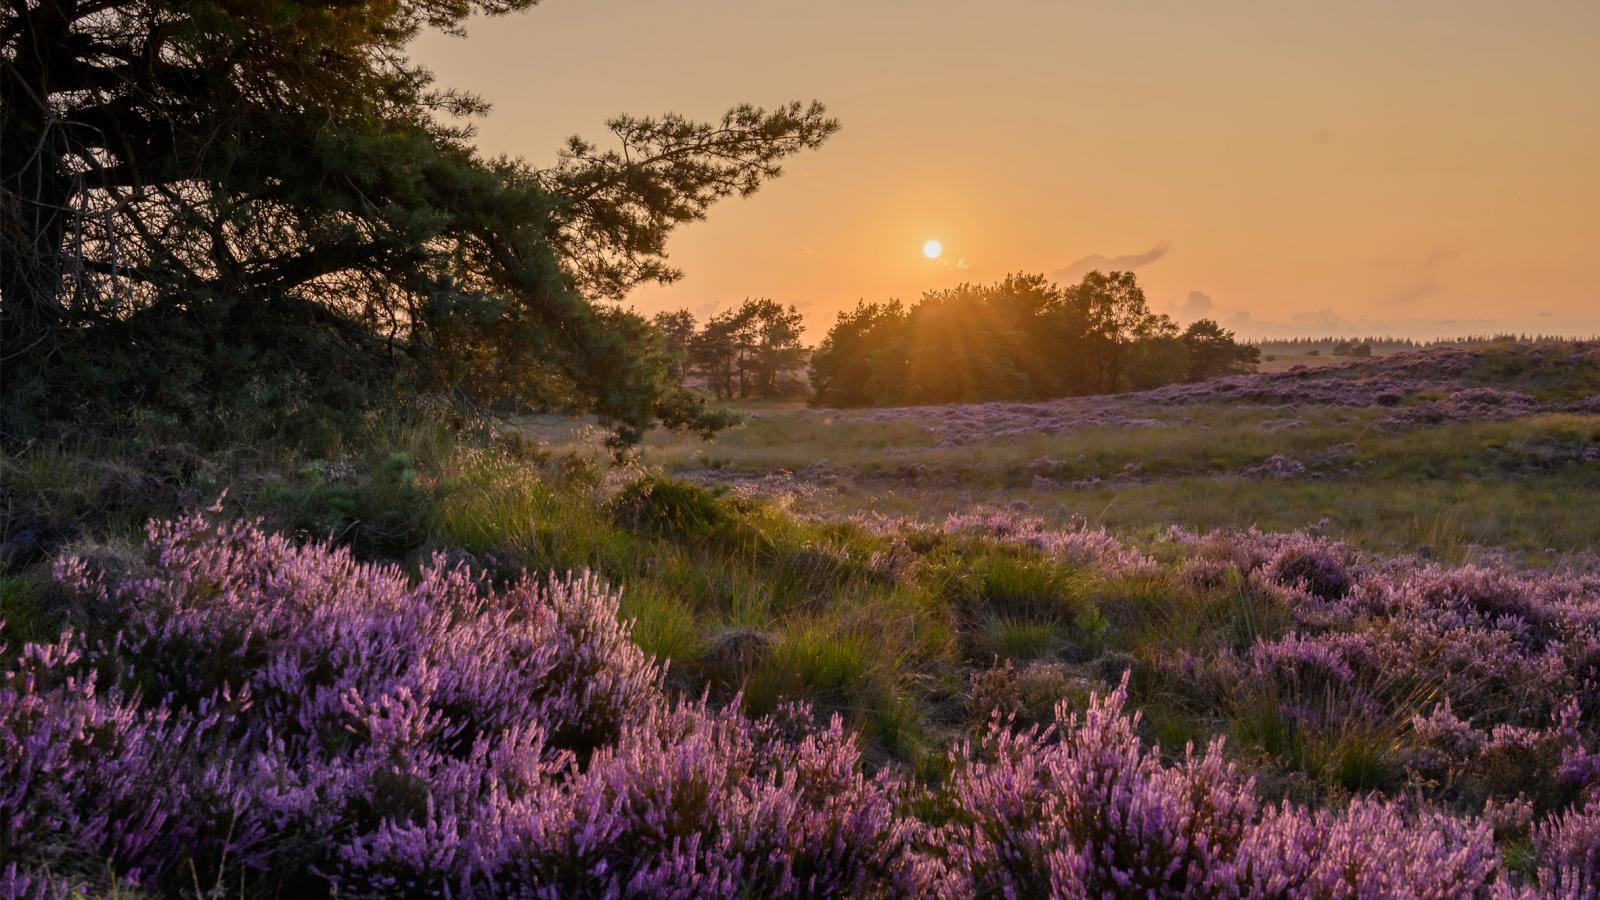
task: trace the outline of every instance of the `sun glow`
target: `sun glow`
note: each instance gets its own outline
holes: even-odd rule
[[[929,240],[923,246],[923,254],[929,259],[937,259],[942,253],[942,244],[936,240]]]

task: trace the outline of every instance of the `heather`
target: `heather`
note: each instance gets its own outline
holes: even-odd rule
[[[839,727],[801,735],[663,695],[660,673],[617,621],[617,596],[588,575],[492,586],[481,572],[437,562],[412,580],[392,566],[356,563],[345,550],[296,545],[247,523],[220,524],[195,516],[150,526],[146,577],[110,584],[72,556],[56,566],[62,588],[101,612],[94,634],[67,632],[55,644],[20,647],[0,695],[7,768],[0,846],[30,874],[92,872],[108,864],[130,884],[158,890],[181,887],[187,867],[223,883],[260,881],[278,890],[495,894],[505,890],[730,893],[763,882],[776,891],[869,885],[894,874],[896,822],[854,765],[854,742]]]
[[[1034,402],[976,402],[866,410],[819,409],[806,415],[845,422],[908,423],[925,430],[932,442],[947,446],[965,446],[998,438],[1061,433],[1100,427],[1162,427],[1181,423],[1186,409],[1216,406],[1271,409],[1288,421],[1298,411],[1371,409],[1383,413],[1372,422],[1387,429],[1400,430],[1450,422],[1522,417],[1536,413],[1588,412],[1600,394],[1600,343],[1548,341],[1528,344],[1508,343],[1474,347],[1442,347],[1319,368],[1297,366],[1282,372],[1227,374],[1120,395],[1064,398]]]
[[[730,459],[718,469],[652,440],[640,464],[622,465],[431,412],[373,419],[324,456],[284,443],[201,449],[140,431],[119,442],[43,443],[0,451],[2,676],[0,882],[10,894],[122,893],[569,895],[897,894],[1342,896],[1504,894],[1581,897],[1596,873],[1600,592],[1584,501],[1595,424],[1586,412],[1543,413],[1390,429],[1384,405],[1323,410],[1188,405],[1168,424],[1007,438],[963,450],[973,469],[910,476],[840,475],[855,460],[923,452],[893,424],[846,421],[837,464],[782,476],[759,465],[795,449],[771,440],[794,423],[770,411],[704,450]],[[1539,509],[1497,505],[1481,531],[1451,531],[1430,522],[1421,498],[1457,504],[1468,487]],[[1340,445],[1337,461],[1282,475],[1173,474],[1178,461],[1311,459]],[[1356,519],[1364,481],[1415,504],[1404,521],[1377,525]],[[1117,519],[1137,491],[1184,489],[1196,497],[1164,518]],[[1064,483],[1023,500],[1000,474],[1049,454],[1030,476]],[[1292,528],[1254,528],[1209,517],[1269,503]],[[1132,463],[1144,471],[1075,488],[1075,473]]]
[[[497,582],[470,567],[435,561],[414,577],[321,544],[299,545],[249,524],[197,515],[149,526],[143,576],[116,582],[69,555],[55,565],[60,587],[97,611],[95,628],[9,650],[0,704],[7,791],[0,798],[8,891],[18,896],[107,882],[159,892],[177,890],[198,872],[219,885],[301,893],[740,895],[976,893],[1085,895],[1113,891],[1289,896],[1570,889],[1594,871],[1592,808],[1539,802],[1514,825],[1535,835],[1536,874],[1510,873],[1502,864],[1492,816],[1447,813],[1410,800],[1361,797],[1322,810],[1268,798],[1217,739],[1170,756],[1142,739],[1127,680],[1091,695],[1082,711],[1058,703],[1052,724],[1024,728],[999,715],[950,748],[948,777],[934,784],[864,767],[857,739],[836,716],[822,723],[803,705],[758,718],[667,693],[661,673],[616,618],[617,595],[588,575]],[[1447,766],[1504,744],[1537,753],[1559,744],[1570,793],[1586,789],[1595,776],[1574,698],[1549,729],[1456,740],[1445,753]],[[1487,615],[1484,604],[1522,603],[1581,621],[1558,594],[1533,597],[1470,572],[1417,585],[1417,596],[1453,591],[1455,609],[1430,616]],[[1337,641],[1309,638],[1307,647],[1257,642],[1249,663],[1265,673],[1316,667],[1324,678],[1354,678]],[[1120,570],[1144,565],[1090,539],[1054,547]],[[1325,551],[1288,542],[1266,569],[1283,581],[1285,555]],[[1472,732],[1444,706],[1449,723],[1429,731]],[[1004,531],[994,521],[949,526]]]
[[[959,604],[1065,628],[1083,645],[1126,648],[1032,681],[1058,693],[1030,725],[1025,710],[976,702],[941,767],[869,760],[844,718],[788,703],[761,717],[669,687],[670,663],[650,660],[618,617],[618,594],[590,575],[499,575],[437,557],[411,573],[318,543],[298,543],[213,513],[150,523],[139,572],[121,579],[70,553],[53,565],[59,589],[86,617],[54,641],[10,646],[1,703],[7,762],[3,839],[14,885],[118,882],[158,892],[177,890],[199,873],[221,885],[303,892],[742,894],[882,893],[1100,894],[1103,890],[1260,896],[1525,889],[1556,894],[1594,871],[1593,793],[1600,781],[1592,684],[1600,652],[1596,579],[1362,560],[1344,547],[1300,536],[1175,533],[1142,551],[1096,531],[1059,532],[1007,514],[977,515],[932,526],[878,519],[859,526],[888,542],[870,563],[890,579],[911,578],[940,542],[982,539],[1104,578],[1093,623],[1082,607],[1064,619],[1014,571],[990,570]],[[1247,623],[1181,635],[1154,605],[1205,602],[1208,590],[1235,595],[1200,617],[1248,603]],[[1011,664],[972,669],[974,699],[1000,696],[1019,673]],[[1174,742],[1203,712],[1224,717],[1217,735]],[[1112,600],[1150,579],[1171,579],[1166,591]]]
[[[1485,148],[1519,153],[1574,133],[1525,118],[1486,142],[1428,112],[1439,80],[1366,51],[1423,47],[1408,27],[1363,44],[1359,77],[1313,64],[1310,103],[1279,110],[1227,102],[1248,66],[1203,64],[1239,39],[1297,59],[1318,42],[1262,40],[1288,21],[1258,16],[1197,42],[1180,92],[1160,91],[1161,55],[1119,53],[1095,10],[1064,35],[1084,45],[1009,78],[980,66],[985,31],[1028,39],[1045,8],[912,14],[854,3],[847,25],[740,3],[718,13],[641,6],[614,20],[574,3],[533,21],[540,0],[14,0],[0,5],[0,898],[1247,897],[1600,897],[1600,340],[1526,336],[1248,339],[1310,327],[1423,328],[1484,319],[1496,289],[1516,293],[1515,319],[1579,324],[1565,237],[1489,241],[1473,217],[1501,201],[1557,232],[1586,196],[1539,161],[1458,197],[1438,189]],[[785,99],[798,63],[826,68],[861,114],[843,150],[873,157],[870,173],[807,160],[841,129],[822,101]],[[727,200],[752,198],[798,161],[806,169],[775,205],[758,198],[710,271],[671,289],[708,244],[676,236]],[[1573,28],[1452,28],[1473,50],[1575,47]],[[1337,229],[1381,206],[1392,247],[1295,239],[1301,212]],[[1397,143],[1341,114],[1339,80],[1392,101]],[[1254,202],[1318,168],[1355,190],[1331,205]],[[1241,242],[1202,208],[1220,203],[1276,234]],[[1196,22],[1187,12],[1129,30],[1152,48]],[[1258,247],[1259,271],[1229,274],[1202,256]],[[1053,132],[1047,165],[993,166],[1030,143]],[[1571,73],[1552,65],[1484,67],[1517,83]],[[965,120],[1017,119],[1003,148]],[[517,147],[568,122],[600,135]],[[1559,108],[1565,89],[1487,110]],[[1538,264],[1520,283],[1506,279],[1519,247]],[[1419,203],[1450,215],[1442,230],[1407,215]],[[1106,171],[1136,180],[1132,191],[1083,181]],[[1283,273],[1311,265],[1319,282],[1295,288]],[[872,298],[839,309],[853,276]],[[1432,131],[1449,154],[1406,150]],[[1004,101],[964,107],[966,87]],[[1349,309],[1309,309],[1342,292]]]

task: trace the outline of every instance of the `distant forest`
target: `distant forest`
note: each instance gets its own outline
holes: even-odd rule
[[[1202,318],[1182,327],[1169,316],[1151,311],[1134,274],[1091,272],[1075,285],[1061,287],[1041,275],[1015,274],[993,284],[969,284],[925,293],[916,303],[862,301],[840,315],[815,347],[805,345],[803,319],[796,307],[767,298],[751,298],[700,323],[688,309],[659,313],[652,319],[673,383],[726,399],[808,398],[813,406],[851,407],[1026,400],[1122,392],[1254,371],[1262,360],[1303,356],[1356,359],[1441,346],[1464,346],[1570,340],[1571,336],[1499,333],[1426,340],[1389,336],[1336,336],[1242,339],[1213,320]]]
[[[1424,341],[1388,336],[1350,337],[1338,336],[1253,339],[1243,342],[1267,354],[1318,355],[1358,355],[1338,352],[1340,348],[1354,348],[1364,345],[1376,353],[1390,353],[1444,346],[1475,346],[1511,343],[1528,343],[1573,340],[1572,335],[1557,335],[1498,333],[1434,339]]]
[[[905,405],[1037,399],[1141,389],[1253,370],[1260,353],[1211,320],[1201,319],[1182,328],[1167,315],[1152,312],[1132,272],[1090,273],[1078,284],[1062,288],[1040,275],[1013,275],[993,285],[968,284],[924,294],[915,304],[864,301],[842,313],[814,350],[803,347],[799,312],[770,300],[750,300],[699,325],[688,311],[661,313],[654,320],[678,377],[724,398],[767,398],[805,394],[808,380],[813,406]]]

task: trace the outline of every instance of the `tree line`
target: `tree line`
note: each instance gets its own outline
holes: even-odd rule
[[[720,399],[765,399],[803,393],[806,387],[799,375],[808,353],[801,341],[803,330],[802,316],[793,305],[786,306],[767,298],[746,299],[739,307],[712,315],[702,327],[690,311],[680,310],[660,313],[652,320],[662,339],[671,374],[680,383],[698,384]]]
[[[1575,340],[1572,334],[1496,333],[1421,340],[1405,337],[1383,336],[1351,337],[1324,336],[1320,337],[1308,336],[1253,339],[1246,342],[1267,353],[1296,353],[1319,354],[1324,351],[1336,356],[1352,355],[1350,351],[1365,344],[1372,352],[1396,352],[1441,347],[1457,347],[1515,343],[1561,342]]]
[[[1039,275],[1016,274],[992,285],[968,284],[927,293],[911,307],[898,301],[864,302],[842,313],[812,354],[808,371],[815,406],[904,405],[1038,399],[1143,389],[1253,370],[1261,354],[1210,319],[1200,319],[1182,328],[1167,315],[1151,311],[1133,272],[1090,272],[1076,285],[1062,287]]]
[[[910,308],[897,301],[861,304],[843,312],[814,351],[802,344],[803,320],[797,309],[766,298],[750,299],[699,324],[690,310],[661,312],[653,320],[675,380],[725,399],[764,399],[805,394],[808,381],[814,405],[859,406],[1020,400],[1143,389],[1253,370],[1261,354],[1210,319],[1200,319],[1182,328],[1167,315],[1152,312],[1132,272],[1090,273],[1079,284],[1063,288],[1038,275],[1013,275],[993,285],[967,284],[926,294]]]

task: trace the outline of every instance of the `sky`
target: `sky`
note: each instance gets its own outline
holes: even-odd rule
[[[642,313],[687,307],[701,317],[759,295],[796,305],[806,316],[811,341],[858,299],[913,301],[926,290],[1038,271],[1068,282],[1091,268],[1135,270],[1154,307],[1184,321],[1209,315],[1245,336],[1383,334],[1425,338],[1497,331],[1600,335],[1600,2],[1589,0],[1258,2],[1193,0],[910,2],[883,0],[548,0],[528,12],[472,22],[465,38],[425,34],[413,52],[446,85],[476,92],[494,105],[479,127],[479,147],[548,165],[566,136],[605,140],[608,117],[673,112],[711,120],[736,103],[821,99],[843,128],[820,149],[789,159],[783,176],[747,199],[729,198],[672,237],[668,252],[686,276],[670,286],[642,285],[626,301]],[[942,242],[940,259],[923,256],[926,240]]]

